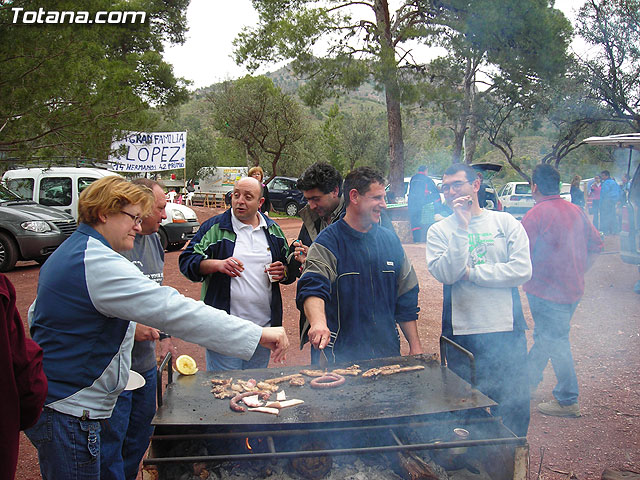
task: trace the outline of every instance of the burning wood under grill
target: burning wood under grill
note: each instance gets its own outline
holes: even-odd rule
[[[318,455],[320,456],[302,457],[296,457],[291,459],[290,462],[293,469],[304,478],[316,480],[322,478],[331,470],[333,462],[331,457],[327,455]],[[327,446],[322,444],[319,441],[301,446],[303,450],[325,450]]]
[[[448,480],[448,476],[446,472],[444,477],[440,474],[437,471],[421,458],[413,452],[403,453],[405,452],[398,452],[398,461],[401,468],[403,469],[410,480]]]
[[[184,457],[167,457],[145,459],[144,464],[156,464],[161,471],[164,464],[207,462],[214,465],[224,462],[236,463],[243,460],[260,461],[289,460],[294,468],[314,470],[320,475],[328,461],[319,459],[347,456],[386,455],[395,454],[399,465],[403,468],[407,479],[444,479],[429,460],[438,458],[431,453],[472,450],[472,446],[485,457],[495,463],[497,458],[504,459],[505,465],[497,476],[487,476],[483,478],[512,478],[514,449],[526,448],[526,439],[510,436],[496,419],[490,417],[476,419],[464,424],[465,428],[474,433],[471,439],[460,441],[430,441],[434,436],[443,437],[442,431],[452,432],[459,424],[451,421],[437,422],[415,422],[404,424],[359,426],[353,427],[294,430],[162,435],[154,435],[151,440],[156,454],[160,444],[171,441],[184,444],[187,440],[210,444],[212,440],[218,446],[236,444],[239,450],[223,453],[224,449],[213,455],[207,455]],[[299,472],[304,478],[322,478],[311,473],[307,475]],[[457,457],[452,454],[446,454],[440,458]],[[465,463],[453,468],[465,468]],[[504,434],[497,434],[496,430],[502,430]]]

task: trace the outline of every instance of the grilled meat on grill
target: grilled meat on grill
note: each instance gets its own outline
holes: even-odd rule
[[[265,380],[266,383],[271,384],[277,384],[290,380],[295,377],[301,377],[301,374],[293,374],[291,375],[287,375],[270,379]]]

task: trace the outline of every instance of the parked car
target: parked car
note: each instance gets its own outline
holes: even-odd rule
[[[9,189],[14,191],[21,197],[58,209],[73,216],[77,221],[78,213],[77,203],[80,193],[95,180],[110,175],[119,175],[106,169],[90,167],[53,167],[49,168],[24,168],[6,171],[2,179]],[[194,236],[200,225],[197,220],[196,213],[190,208],[184,205],[167,202],[166,211],[167,218],[163,220],[158,232],[163,247],[168,250],[179,250]]]
[[[531,194],[531,185],[527,182],[509,182],[500,189],[498,194],[498,198],[502,205],[503,211],[511,213],[517,217],[521,217],[534,206],[535,202]]]
[[[40,205],[30,200],[25,200],[4,186],[0,184],[0,272],[6,272],[12,270],[18,260],[34,260],[43,264],[47,257],[78,228],[75,219],[70,215],[53,208]]]
[[[499,211],[503,211],[503,206],[497,195],[497,190],[494,185],[492,179],[496,175],[501,171],[503,165],[491,163],[478,163],[470,165],[474,170],[483,174],[483,182],[486,188],[485,207],[487,209]]]
[[[267,186],[269,193],[269,197],[273,210],[285,213],[290,216],[296,216],[301,208],[303,208],[307,203],[302,192],[297,189],[297,178],[277,176],[268,182]]]
[[[385,200],[387,204],[395,205],[407,205],[408,203],[409,188],[411,177],[404,177],[403,182],[403,191],[402,196],[398,198],[390,194],[390,189],[391,185],[387,184],[385,187]]]
[[[640,133],[631,133],[633,134],[614,135],[603,137],[591,137],[584,140],[584,143],[605,146],[610,146],[628,150],[628,160],[624,166],[626,173],[631,176],[631,184],[628,194],[628,198],[622,202],[621,212],[620,252],[621,260],[626,263],[636,265],[640,268],[640,165],[637,159],[637,151],[640,147]],[[640,289],[640,280],[635,287]],[[636,156],[632,155],[636,150]]]

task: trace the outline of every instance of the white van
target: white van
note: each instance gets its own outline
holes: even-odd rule
[[[78,215],[78,199],[81,192],[94,181],[103,177],[117,174],[101,168],[85,167],[53,167],[49,168],[26,168],[10,170],[3,175],[2,180],[8,188],[23,198],[32,200],[41,204],[54,207],[72,215],[77,221]],[[171,203],[167,203],[166,211],[167,217],[162,223],[158,232],[163,246],[169,250],[177,250],[183,247],[193,236],[200,227],[195,212],[187,206]]]

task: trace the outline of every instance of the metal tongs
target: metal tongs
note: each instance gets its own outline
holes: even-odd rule
[[[319,361],[319,365],[321,369],[326,370],[328,365],[328,360],[323,348],[318,351],[320,352]]]

